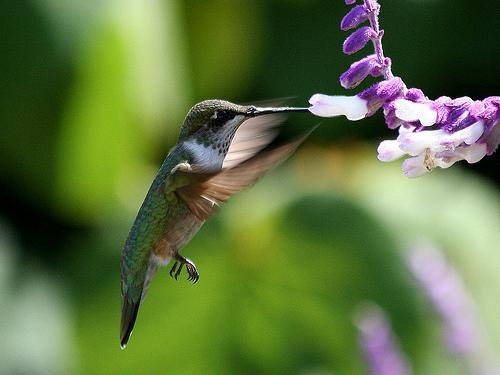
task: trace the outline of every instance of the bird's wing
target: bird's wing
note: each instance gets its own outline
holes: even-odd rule
[[[220,172],[190,184],[184,186],[177,189],[177,193],[184,201],[196,217],[201,220],[206,220],[215,210],[219,206],[236,193],[252,185],[267,172],[292,154],[301,143],[306,139],[310,132],[296,139],[284,144],[271,149],[263,151],[252,157],[246,159],[241,163],[232,168],[228,168],[224,169]]]
[[[277,126],[284,121],[286,116],[280,115],[272,114],[251,118],[243,122],[237,130],[233,138],[223,161],[222,170],[231,169],[247,160],[269,145],[278,134]],[[166,192],[177,191],[179,187],[204,180],[218,172],[209,173],[205,167],[194,162],[184,161],[174,166],[171,171],[168,177],[168,183],[165,184]]]
[[[265,115],[251,118],[242,123],[236,132],[232,140],[229,148],[223,162],[222,169],[231,169],[249,159],[270,144],[278,134],[277,127],[285,120],[286,116],[273,114],[271,115]]]

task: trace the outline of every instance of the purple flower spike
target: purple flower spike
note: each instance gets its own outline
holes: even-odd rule
[[[376,38],[377,34],[370,26],[365,26],[360,28],[347,37],[343,44],[343,52],[349,55],[354,53],[360,50],[365,47],[365,46],[372,38]]]
[[[390,325],[386,316],[377,305],[370,306],[359,312],[356,320],[356,324],[359,330],[359,339],[361,348],[372,375],[410,375],[412,372],[407,360],[397,344],[396,340],[393,336]]]
[[[453,99],[446,97],[439,98],[434,101],[427,99],[420,90],[411,89],[404,95],[405,99],[397,98],[385,105],[384,112],[387,124],[391,128],[400,127],[400,135],[392,145],[397,145],[404,153],[414,157],[404,161],[402,167],[405,176],[410,177],[422,176],[437,167],[448,168],[458,161],[465,160],[469,163],[474,163],[480,161],[486,154],[495,150],[500,140],[499,117],[499,111],[493,110],[488,111],[484,109],[497,101],[492,98],[488,98],[483,101],[473,101],[468,97]],[[378,158],[383,161],[389,161],[384,152]],[[405,98],[417,99],[416,103]]]
[[[374,53],[354,63],[340,77],[340,85],[347,89],[357,87],[369,75],[375,77],[382,76],[383,80],[375,84],[354,96],[329,96],[316,93],[310,100],[311,106],[309,110],[317,116],[326,117],[345,115],[348,120],[355,121],[372,115],[382,107],[386,123],[390,129],[399,129],[399,136],[395,139],[382,141],[378,149],[378,159],[387,162],[406,155],[410,157],[403,161],[402,168],[404,175],[408,177],[415,177],[424,175],[436,168],[447,168],[461,160],[474,163],[495,152],[500,142],[500,96],[493,96],[480,101],[465,97],[454,99],[444,96],[431,100],[418,88],[407,89],[402,79],[393,75],[391,68],[391,59],[384,56],[382,44],[383,31],[379,26],[380,5],[377,0],[364,0],[362,5],[354,6],[341,21],[341,30],[353,29],[368,20],[369,25],[358,28],[343,42],[343,53],[352,54],[362,49],[371,40],[373,44]],[[346,4],[354,4],[355,0],[345,0]]]
[[[340,76],[340,82],[342,86],[347,89],[357,87],[369,74],[375,77],[381,75],[381,66],[378,62],[376,55],[370,55],[352,64],[349,69]]]
[[[415,245],[410,252],[408,259],[409,268],[425,292],[443,321],[444,325],[444,338],[450,352],[456,354],[467,354],[476,350],[481,342],[473,304],[464,287],[459,275],[447,261],[439,250],[430,243]]]
[[[344,17],[341,22],[340,26],[341,30],[345,31],[356,27],[367,20],[368,18],[367,8],[363,5],[357,5],[350,10]]]

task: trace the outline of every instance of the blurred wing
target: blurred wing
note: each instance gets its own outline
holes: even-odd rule
[[[280,115],[266,115],[248,119],[239,127],[234,136],[230,145],[229,149],[223,162],[222,169],[229,169],[233,168],[254,156],[272,142],[278,133],[277,127],[285,120],[286,116]]]
[[[209,177],[205,180],[182,187],[177,190],[178,194],[186,203],[192,212],[201,220],[206,220],[215,210],[219,206],[236,193],[252,185],[267,172],[281,162],[288,158],[307,137],[311,133],[309,132],[304,135],[290,142],[267,151],[262,152],[231,169],[226,169],[214,175]]]

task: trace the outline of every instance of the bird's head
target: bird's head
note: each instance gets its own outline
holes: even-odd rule
[[[250,105],[247,106],[235,104],[224,100],[205,100],[193,106],[188,113],[181,128],[179,139],[184,139],[194,136],[202,141],[208,141],[214,137],[221,139],[234,135],[234,133],[243,122],[250,118],[268,114],[290,112],[306,112],[308,108],[282,107],[271,107],[263,108]]]

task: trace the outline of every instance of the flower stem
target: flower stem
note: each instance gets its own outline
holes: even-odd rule
[[[375,32],[377,36],[376,38],[372,39],[376,56],[379,63],[381,64],[382,68],[383,75],[386,80],[394,78],[394,76],[391,70],[391,63],[390,59],[385,57],[383,52],[382,41],[381,41],[384,31],[380,30],[378,18],[380,7],[376,0],[364,0],[364,3],[368,11],[368,19],[372,28]]]

